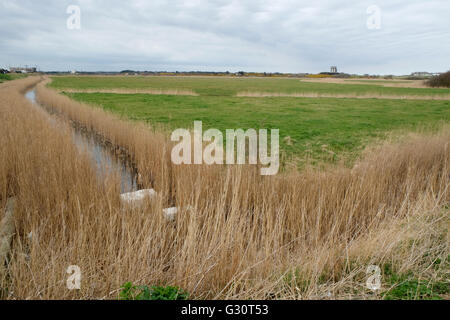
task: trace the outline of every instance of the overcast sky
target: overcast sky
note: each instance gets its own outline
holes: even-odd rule
[[[415,71],[440,72],[450,70],[450,0],[313,0],[307,1],[295,0],[244,0],[240,1],[208,0],[165,1],[161,0],[41,0],[0,0],[0,66],[36,65],[42,70],[119,71],[124,69],[181,71],[192,70],[215,71],[317,72],[328,71],[331,65],[336,65],[340,72],[380,74],[408,74]],[[66,22],[72,16],[66,12],[69,5],[80,6],[80,29],[69,29]],[[374,4],[379,10],[381,19],[377,19],[377,11],[366,10]],[[76,27],[76,19],[70,19],[69,24]]]

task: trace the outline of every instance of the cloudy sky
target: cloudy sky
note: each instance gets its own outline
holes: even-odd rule
[[[126,1],[112,0],[0,0],[0,66],[36,65],[42,70],[119,71],[125,69],[182,71],[191,70],[218,71],[315,72],[328,71],[331,65],[338,65],[338,71],[365,74],[408,74],[415,71],[439,72],[450,70],[450,0],[308,0],[237,0],[130,0]],[[80,7],[80,26],[78,30],[76,16],[66,11],[71,4]]]

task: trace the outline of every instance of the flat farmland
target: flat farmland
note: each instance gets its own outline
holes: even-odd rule
[[[129,119],[146,122],[170,130],[178,128],[193,128],[193,120],[202,120],[204,129],[213,128],[219,129],[276,128],[280,129],[280,144],[286,156],[296,158],[300,164],[306,161],[332,161],[354,159],[366,145],[375,140],[385,138],[387,134],[393,131],[406,131],[421,128],[438,128],[442,123],[450,122],[450,101],[440,100],[330,98],[274,97],[236,97],[239,91],[271,91],[299,92],[297,91],[348,93],[360,90],[361,94],[371,90],[387,91],[401,93],[410,92],[415,95],[450,91],[443,89],[427,89],[383,87],[378,85],[355,85],[301,82],[297,79],[216,78],[164,77],[55,77],[50,86],[56,88],[75,100],[98,106]],[[91,92],[69,92],[74,90],[97,89],[127,89],[193,90],[198,96],[156,94],[142,94]]]
[[[411,96],[450,96],[450,89],[432,88],[419,88],[385,87],[383,81],[374,81],[358,84],[315,82],[293,78],[268,78],[224,77],[149,76],[64,76],[62,77],[52,77],[53,81],[50,86],[57,89],[93,90],[98,89],[140,89],[191,90],[202,96],[234,96],[240,93],[253,92],[292,94],[310,93],[325,94],[346,94],[358,96],[363,96],[367,94],[404,97]]]

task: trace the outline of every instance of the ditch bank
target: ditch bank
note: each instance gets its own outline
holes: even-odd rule
[[[109,174],[117,174],[120,178],[120,187],[121,193],[133,192],[142,189],[139,179],[138,171],[133,157],[128,150],[120,146],[113,144],[110,140],[95,132],[78,122],[68,118],[63,114],[56,110],[47,108],[43,105],[38,103],[36,99],[35,87],[34,87],[25,92],[25,97],[35,106],[46,113],[49,117],[49,121],[54,124],[58,121],[64,121],[68,123],[72,129],[72,136],[74,144],[76,145],[80,152],[87,152],[91,158],[97,173],[100,178],[104,178]]]

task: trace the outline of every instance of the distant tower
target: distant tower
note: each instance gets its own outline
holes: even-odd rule
[[[337,67],[335,66],[331,66],[330,70],[332,74],[333,73],[337,73]]]

